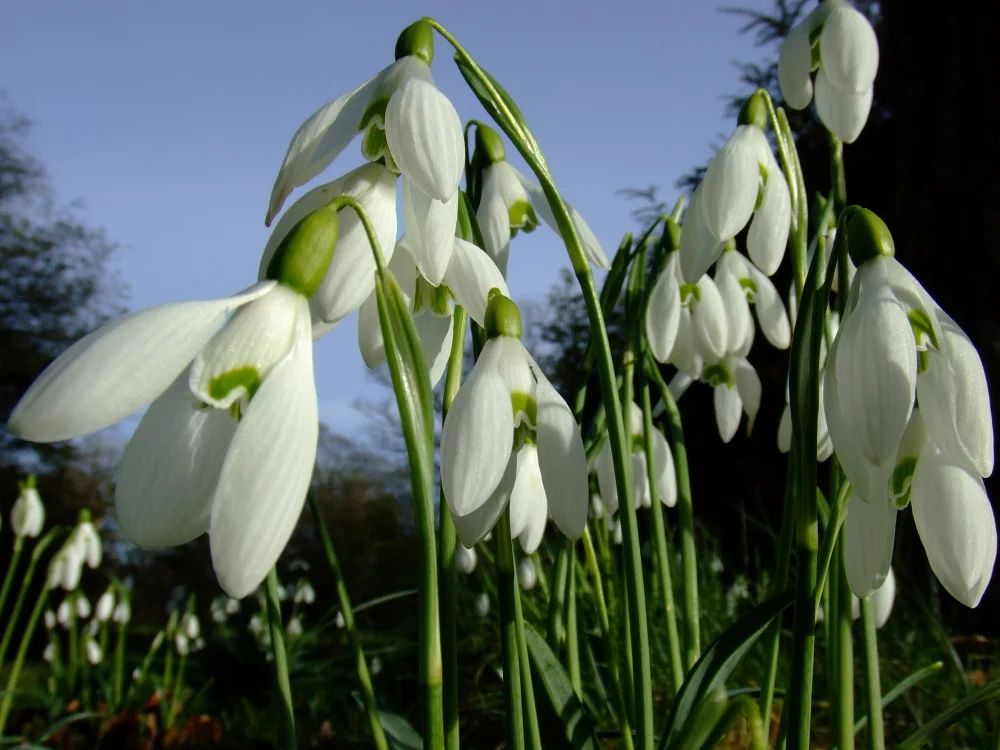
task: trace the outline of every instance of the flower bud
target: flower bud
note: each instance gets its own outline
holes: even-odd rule
[[[490,607],[490,602],[488,594],[482,591],[476,598],[474,608],[477,615],[482,618],[488,615]]]
[[[738,125],[754,125],[763,131],[766,127],[768,118],[768,111],[765,97],[768,96],[763,90],[759,90],[747,99],[739,114],[738,121]]]
[[[843,239],[847,242],[849,255],[854,264],[859,267],[867,261],[880,256],[894,257],[895,250],[892,236],[887,226],[875,213],[859,206],[849,206],[842,213],[838,223],[839,228],[836,241]]]
[[[428,66],[432,64],[434,55],[434,40],[433,29],[425,20],[420,20],[407,27],[400,33],[395,46],[395,60],[410,56],[415,56],[424,61]]]
[[[111,617],[114,609],[114,594],[109,590],[102,594],[97,603],[95,610],[95,615],[96,621],[105,622]]]
[[[267,267],[266,278],[275,280],[297,291],[307,298],[311,298],[319,288],[329,268],[336,247],[339,228],[338,205],[331,203],[307,215],[287,234],[275,251]]]
[[[496,131],[483,124],[479,124],[476,129],[475,142],[475,150],[473,156],[473,161],[484,166],[505,161],[505,147],[502,139]]]
[[[522,322],[518,307],[511,299],[503,295],[498,288],[490,289],[489,298],[484,323],[488,339],[505,336],[520,339],[522,334]]]
[[[529,591],[534,587],[537,581],[537,573],[533,561],[529,558],[524,558],[519,562],[517,571],[519,580],[522,590]]]

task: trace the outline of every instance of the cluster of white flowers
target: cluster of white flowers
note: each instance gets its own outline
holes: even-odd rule
[[[67,591],[74,591],[79,586],[84,565],[96,570],[103,557],[103,544],[90,518],[90,513],[84,510],[68,539],[53,557],[49,565],[47,579],[47,588],[54,589],[60,587]]]

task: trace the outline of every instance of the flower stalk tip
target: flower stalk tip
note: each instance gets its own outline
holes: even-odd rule
[[[503,295],[499,289],[495,288],[490,291],[484,326],[488,338],[509,337],[520,339],[522,335],[522,322],[518,307],[511,299]]]

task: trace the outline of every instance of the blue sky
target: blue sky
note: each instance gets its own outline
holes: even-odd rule
[[[723,119],[723,95],[735,91],[737,75],[733,62],[761,57],[750,37],[737,35],[741,19],[719,12],[716,2],[503,2],[271,2],[121,2],[58,3],[26,2],[6,5],[0,47],[0,83],[13,105],[36,122],[28,149],[48,167],[59,202],[82,201],[81,215],[120,245],[116,261],[135,309],[180,300],[228,296],[252,283],[268,231],[262,224],[271,187],[291,136],[304,119],[323,103],[355,87],[392,61],[397,32],[421,15],[435,16],[514,96],[531,126],[565,197],[583,214],[610,255],[625,230],[633,228],[627,201],[614,193],[618,188],[661,184],[663,197],[673,201],[675,179],[707,158],[733,124]],[[338,432],[354,434],[366,421],[351,405],[358,399],[376,400],[386,393],[369,378],[357,348],[354,315],[318,343],[315,361],[322,419]],[[542,300],[568,262],[556,235],[543,228],[514,240],[507,279],[515,301]],[[452,99],[463,119],[486,118],[439,37],[433,70],[438,86]],[[331,180],[361,162],[354,144],[315,183]],[[746,0],[739,5],[768,10],[771,0]]]

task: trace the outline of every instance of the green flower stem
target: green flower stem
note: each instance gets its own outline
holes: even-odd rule
[[[449,750],[456,750],[460,747],[457,614],[458,581],[454,561],[454,555],[457,543],[455,528],[442,487],[439,505],[439,543],[441,630],[441,644],[443,667],[443,714],[445,747]],[[462,307],[456,305],[453,315],[453,338],[446,375],[442,406],[442,424],[460,388],[467,326],[467,314]],[[374,718],[377,724],[377,710]]]
[[[494,531],[496,542],[496,569],[498,593],[500,608],[500,625],[508,741],[512,750],[525,750],[524,728],[525,721],[521,685],[521,675],[516,627],[515,600],[518,596],[516,576],[510,532],[509,508],[505,508]]]
[[[835,730],[841,750],[854,750],[854,658],[852,632],[851,592],[846,576],[844,564],[844,544],[843,537],[839,537],[834,557],[836,568],[832,573],[836,578],[837,607],[834,627],[836,638],[836,693],[834,697]],[[875,700],[881,701],[881,695],[877,692]]]
[[[166,631],[159,631],[152,641],[140,667],[137,678],[133,681],[125,695],[122,707],[125,708],[129,706],[137,688],[141,683],[145,681],[148,671],[159,649],[166,640]]]
[[[768,91],[764,89],[759,89],[758,93],[762,94],[767,106],[770,121],[774,132],[779,154],[782,170],[788,186],[791,200],[793,224],[797,224],[798,218],[797,213],[799,194],[797,182],[798,178],[796,166],[797,156],[793,157],[791,153],[795,150],[794,140],[789,140],[789,134],[782,126]]]
[[[843,142],[831,132],[829,134],[831,182],[834,204],[835,215],[839,216],[847,205],[846,186],[846,181],[843,158]]]
[[[786,488],[781,525],[776,554],[777,559],[775,579],[772,589],[773,594],[785,589],[788,582],[794,529],[795,506],[794,499],[795,475],[794,446],[791,447],[786,474]],[[783,617],[780,613],[769,626],[763,639],[767,646],[769,656],[765,661],[765,672],[760,702],[764,736],[770,737],[771,709],[774,697]]]
[[[117,633],[115,653],[115,658],[113,668],[113,706],[116,711],[122,709],[122,697],[125,662],[125,650],[127,634],[127,623],[121,622],[117,624]]]
[[[71,697],[74,694],[77,687],[77,676],[80,664],[80,659],[82,655],[79,648],[79,644],[77,620],[75,600],[70,600],[70,623],[68,628],[69,638],[68,683]]]
[[[170,705],[167,717],[167,721],[166,725],[168,729],[174,726],[174,722],[178,719],[183,709],[183,706],[180,699],[184,688],[184,682],[189,650],[193,648],[193,644],[189,642],[188,651],[180,655],[176,677],[170,691]]]
[[[265,589],[265,600],[276,680],[281,701],[282,719],[284,735],[284,747],[288,750],[296,750],[297,744],[294,705],[291,690],[286,652],[278,591],[279,587],[276,568],[272,568],[267,575]],[[178,670],[178,683],[182,675],[183,660],[182,665]]]
[[[700,613],[697,574],[697,557],[693,515],[692,495],[683,426],[680,413],[675,400],[654,361],[647,355],[647,373],[656,385],[665,409],[667,419],[668,435],[675,466],[677,485],[677,507],[680,523],[684,606],[683,614],[685,631],[684,653],[687,670],[691,668],[700,656]]]
[[[23,536],[16,536],[14,541],[13,550],[0,592],[0,615],[2,615],[23,548],[24,539]],[[13,619],[10,620],[12,625]],[[1,664],[3,659],[0,659]]]
[[[567,662],[570,681],[578,698],[583,699],[582,677],[579,646],[577,608],[577,572],[576,557],[573,547],[570,546],[567,600],[566,604],[567,654]]]
[[[427,17],[427,22],[441,34],[455,49],[457,57],[466,65],[489,96],[501,118],[496,122],[508,135],[538,179],[565,245],[585,301],[593,340],[596,344],[597,361],[600,378],[602,397],[608,416],[608,426],[619,499],[622,510],[628,599],[633,615],[630,620],[641,662],[636,674],[636,691],[642,699],[642,720],[638,725],[638,744],[646,750],[653,748],[652,700],[642,566],[632,490],[630,441],[626,436],[610,344],[594,279],[573,222],[548,170],[542,152],[519,112],[513,109],[491,80],[447,30],[434,20]]]
[[[388,743],[379,716],[378,708],[367,660],[355,622],[354,611],[331,536],[312,492],[308,493],[307,498],[333,577],[344,625],[354,656],[359,685],[375,747],[379,750],[388,750]]]
[[[605,648],[605,659],[608,665],[608,672],[615,701],[622,741],[622,745],[625,750],[632,750],[633,746],[629,717],[618,671],[619,660],[614,635],[611,630],[607,605],[605,599],[601,571],[594,548],[588,526],[584,530],[582,538],[587,568],[592,578],[598,612],[599,624]],[[599,519],[596,523],[600,524],[604,522]]]
[[[791,250],[791,258],[797,299],[801,302],[807,271],[807,246],[806,241],[808,230],[808,200],[801,165],[784,109],[778,108],[774,122],[777,123],[776,131],[784,141],[788,152],[788,168],[794,176],[794,184],[789,182],[790,193],[794,189],[793,200],[796,207],[793,216],[793,227],[790,233],[789,242]]]
[[[635,666],[631,633],[628,600],[628,593],[627,588],[623,593],[619,615],[622,628],[621,638],[623,642],[625,673],[627,678],[624,682],[626,703],[628,708],[628,714],[632,723],[636,723]]]
[[[567,638],[567,628],[564,618],[564,612],[567,593],[567,572],[569,567],[572,541],[566,540],[559,551],[557,560],[553,594],[552,598],[549,604],[547,624],[547,640],[554,653],[558,655]]]
[[[864,664],[867,712],[869,719],[868,724],[869,746],[870,750],[885,750],[884,726],[882,712],[883,701],[881,691],[877,634],[870,596],[860,600],[862,626],[864,631]]]
[[[536,570],[537,584],[545,603],[546,608],[550,605],[552,594],[541,556],[537,550],[529,556]]]
[[[424,694],[424,746],[433,750],[444,747],[443,673],[438,592],[438,550],[435,539],[433,399],[429,381],[429,373],[412,316],[391,276],[387,273],[376,233],[366,213],[356,200],[343,195],[338,200],[354,208],[363,225],[378,266],[375,289],[380,323],[407,451],[410,476],[415,536],[420,556],[419,599],[419,675]]]
[[[702,747],[708,748],[716,746],[725,736],[736,721],[745,719],[750,735],[750,741],[749,750],[767,750],[768,746],[764,732],[764,727],[758,707],[746,694],[734,697],[724,711],[713,731],[713,736]]]
[[[521,595],[515,568],[514,579],[515,590],[513,598],[515,622],[515,630],[518,652],[518,660],[521,672],[521,686],[527,724],[527,734],[532,750],[542,750],[542,745],[534,695],[529,655],[524,630]],[[509,533],[509,516],[508,518],[508,535]]]
[[[7,625],[0,646],[0,666],[3,663],[18,620],[33,579],[36,568],[45,551],[63,532],[63,528],[57,527],[52,529],[35,545],[27,568],[23,577],[18,595],[7,621]],[[17,556],[21,553],[18,544],[22,539],[18,539],[15,543],[14,553],[7,576],[9,579],[16,566]],[[5,588],[9,585],[6,579],[4,583]]]
[[[671,556],[666,535],[663,511],[657,491],[657,469],[652,448],[654,433],[650,392],[649,386],[643,377],[642,392],[642,402],[644,437],[646,446],[648,482],[651,499],[651,513],[653,520],[657,563],[664,601],[666,623],[674,694],[679,691],[684,679],[685,671],[682,660],[676,619],[671,568]]]
[[[826,526],[823,541],[818,557],[817,579],[816,590],[813,597],[814,607],[814,617],[818,616],[818,611],[824,588],[829,575],[830,568],[837,555],[837,544],[840,539],[839,534],[846,516],[848,498],[850,497],[851,486],[846,480],[841,483],[833,506],[829,511],[829,516]],[[839,561],[841,570],[843,567],[842,555]],[[837,566],[834,564],[834,575],[837,575]],[[850,602],[848,598],[848,607],[850,610]]]
[[[11,710],[17,686],[24,663],[35,629],[47,603],[49,592],[47,587],[42,590],[30,615],[17,652],[9,673],[6,687],[0,705],[0,736],[4,736],[7,720]]]

